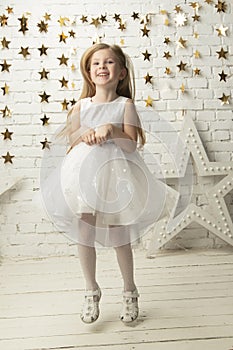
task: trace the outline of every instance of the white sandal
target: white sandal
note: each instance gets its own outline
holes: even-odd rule
[[[90,290],[85,292],[85,300],[82,311],[80,316],[81,320],[85,323],[92,323],[96,321],[98,319],[100,311],[99,310],[99,302],[101,298],[101,290],[98,288],[97,290],[93,291]]]
[[[125,323],[129,323],[135,321],[137,318],[139,313],[138,300],[139,295],[137,289],[136,289],[132,292],[128,292],[130,291],[123,292],[123,304],[122,311],[120,317],[121,321]]]

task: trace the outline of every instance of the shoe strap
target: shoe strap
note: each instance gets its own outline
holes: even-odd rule
[[[124,291],[123,293],[123,297],[128,298],[138,298],[140,296],[136,288],[134,291]]]
[[[99,298],[101,295],[101,293],[100,289],[98,289],[94,291],[90,290],[85,291],[85,296],[88,297],[98,296]]]

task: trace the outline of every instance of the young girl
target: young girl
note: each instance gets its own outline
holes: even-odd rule
[[[51,185],[44,193],[44,200],[48,211],[61,230],[66,232],[77,241],[79,257],[86,283],[86,289],[84,305],[81,315],[82,322],[91,323],[97,320],[99,315],[99,303],[101,296],[101,291],[96,279],[96,254],[95,245],[114,246],[124,284],[123,297],[123,307],[119,318],[124,322],[132,322],[138,318],[138,299],[139,295],[134,280],[134,272],[131,242],[139,238],[143,228],[155,222],[163,213],[166,191],[166,187],[162,182],[155,179],[151,174],[137,150],[137,140],[143,146],[145,138],[134,103],[134,87],[133,72],[129,59],[123,52],[119,46],[101,43],[93,45],[82,56],[80,66],[84,81],[83,88],[80,99],[68,114],[67,125],[60,134],[68,136],[70,147],[59,169],[59,185]]]

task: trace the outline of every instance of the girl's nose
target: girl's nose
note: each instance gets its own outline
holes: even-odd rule
[[[99,69],[107,68],[106,67],[105,62],[101,62],[99,65]]]

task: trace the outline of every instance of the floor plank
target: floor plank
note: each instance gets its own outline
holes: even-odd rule
[[[136,249],[134,253],[135,257],[136,275],[137,284],[141,295],[140,300],[140,317],[132,326],[126,326],[119,321],[118,316],[121,306],[121,291],[122,285],[118,266],[112,252],[106,251],[98,251],[98,279],[102,288],[101,313],[99,320],[91,325],[86,325],[81,322],[79,313],[82,305],[83,289],[83,280],[77,257],[61,257],[33,260],[3,261],[0,267],[0,349],[9,350],[89,349],[154,350],[200,350],[208,348],[212,350],[233,350],[233,255],[231,250],[192,251],[166,252],[157,256],[153,259],[147,259],[145,251]]]

